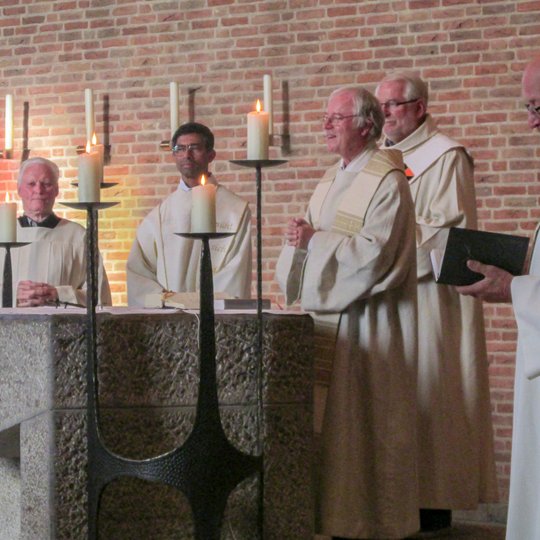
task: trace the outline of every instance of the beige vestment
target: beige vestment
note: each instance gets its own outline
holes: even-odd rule
[[[186,191],[180,187],[170,195],[147,215],[140,225],[128,258],[127,271],[128,305],[144,307],[146,294],[160,293],[165,290],[177,292],[193,292],[198,290],[201,241],[180,237],[174,233],[191,232],[191,190]],[[234,297],[249,298],[251,285],[251,215],[247,202],[219,184],[216,193],[216,231],[235,233],[229,237],[209,241],[214,277],[214,292],[224,292]],[[210,177],[209,182],[217,183]]]
[[[318,186],[310,202],[306,219],[317,231],[312,237],[308,251],[283,248],[276,276],[290,303],[296,296],[295,287],[299,290],[303,309],[320,314],[337,315],[340,320],[334,351],[334,360],[322,431],[322,458],[317,508],[317,529],[320,534],[358,538],[401,538],[418,530],[418,508],[416,474],[416,307],[414,225],[414,211],[399,152],[369,149],[369,162],[361,171],[344,176],[333,166]],[[349,182],[350,189],[333,189],[335,182]],[[378,171],[379,181],[373,184],[373,174],[365,176],[366,170]],[[330,230],[322,225],[329,222],[328,211],[333,215]],[[337,193],[341,200],[337,203],[328,199]]]
[[[449,227],[477,228],[476,205],[472,161],[462,145],[441,134],[429,115],[425,122],[407,138],[392,147],[402,151],[405,164],[414,175],[409,182],[416,212],[418,292],[419,355],[418,359],[419,467],[420,508],[473,509],[481,502],[494,502],[497,496],[488,374],[482,307],[477,299],[459,295],[452,286],[435,284],[428,254],[432,248],[444,249]]]
[[[22,227],[17,222],[17,242],[32,242],[27,246],[11,249],[13,284],[13,299],[14,305],[16,300],[16,291],[18,282],[28,280],[47,283],[57,288],[59,301],[86,305],[86,230],[78,224],[62,218],[55,228],[37,227]],[[100,290],[98,297],[98,302],[103,305],[112,305],[109,285],[102,262],[98,269]],[[0,283],[3,279],[3,271],[5,250],[0,247]]]

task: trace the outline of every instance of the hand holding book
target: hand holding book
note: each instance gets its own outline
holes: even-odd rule
[[[481,268],[473,264],[474,269],[468,265],[468,261],[477,261],[482,264],[482,269],[488,266],[495,269],[487,272],[493,274],[499,269],[510,275],[519,275],[522,271],[529,241],[527,237],[452,227],[450,229],[444,253],[435,249],[430,253],[435,278],[438,283],[462,286],[470,285],[484,279]]]

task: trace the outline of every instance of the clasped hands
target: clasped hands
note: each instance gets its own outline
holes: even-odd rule
[[[288,245],[301,249],[307,249],[309,243],[313,235],[316,231],[304,218],[291,218],[288,223],[287,227],[285,230],[285,236]]]
[[[42,306],[47,304],[54,303],[58,300],[58,293],[56,288],[46,283],[37,282],[27,280],[19,282],[17,289],[17,307],[29,307]]]

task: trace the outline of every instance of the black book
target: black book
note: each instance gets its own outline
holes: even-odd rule
[[[453,285],[469,285],[483,279],[483,275],[470,270],[466,264],[468,260],[475,260],[485,264],[496,266],[505,270],[514,275],[520,275],[523,269],[528,247],[529,238],[521,236],[452,227],[450,229],[445,250],[432,250],[430,255],[435,278],[438,283]]]

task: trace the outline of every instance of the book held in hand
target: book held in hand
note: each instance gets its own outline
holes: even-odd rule
[[[433,271],[437,283],[462,286],[471,284],[483,279],[483,275],[472,271],[467,266],[467,260],[475,260],[485,264],[496,266],[505,270],[514,275],[518,275],[522,272],[528,248],[529,238],[521,236],[452,227],[449,232],[445,250],[432,250],[430,254]]]

